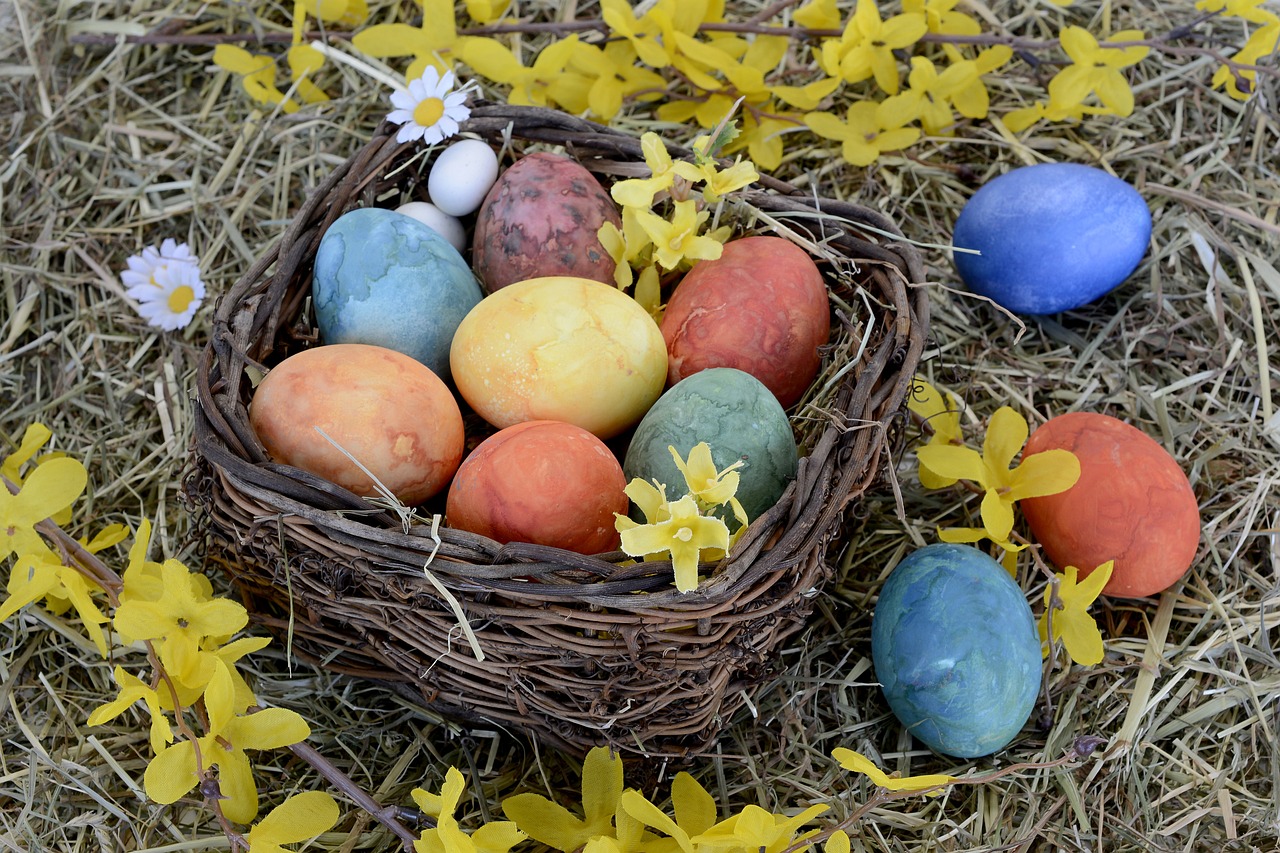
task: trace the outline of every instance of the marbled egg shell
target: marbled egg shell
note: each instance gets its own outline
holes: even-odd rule
[[[644,309],[612,285],[571,277],[548,277],[519,282],[487,296],[460,324],[451,349],[451,367],[458,391],[479,415],[499,429],[529,420],[555,420],[575,424],[602,438],[609,438],[636,424],[663,391],[667,369],[666,351],[658,326]]]
[[[491,189],[478,214],[473,241],[473,267],[489,293],[513,283],[537,277],[556,276],[579,277],[612,284],[616,264],[598,241],[597,232],[606,221],[621,227],[621,218],[615,203],[591,173],[573,159],[543,151],[523,157],[506,170]]]
[[[825,281],[811,257],[794,243],[778,237],[756,236],[726,242],[720,259],[699,261],[683,278],[668,302],[661,325],[669,356],[668,381],[672,385],[701,370],[713,367],[739,368],[761,380],[786,408],[797,402],[817,374],[822,359],[818,349],[828,341],[831,326]]]
[[[686,460],[695,444],[707,442],[718,470],[741,460],[739,488],[736,495],[751,521],[775,504],[796,472],[798,464],[797,446],[787,415],[771,392],[756,378],[736,368],[710,368],[688,377],[667,390],[642,419],[634,434],[624,459],[623,470],[628,480],[638,477],[646,481],[656,480],[667,487],[667,496],[674,499],[685,493],[686,484],[668,449],[671,445]],[[727,512],[723,514],[727,521],[733,517]]]
[[[1143,597],[1164,591],[1181,577],[1191,565],[1197,552],[1201,529],[1198,503],[1187,477],[1173,457],[1146,433],[1113,417],[1097,413],[1077,412],[1056,416],[1035,430],[1025,446],[1024,457],[1057,447],[1073,452],[1080,461],[1081,475],[1075,486],[1062,493],[1020,501],[1031,532],[1057,567],[1076,566],[1082,579],[1107,560],[1115,560],[1112,575],[1102,592],[1113,597]]]
[[[381,346],[410,355],[447,380],[449,347],[459,322],[482,298],[481,288],[460,254],[441,235],[411,217],[380,208],[362,208],[348,212],[336,220],[321,239],[315,261],[312,292],[321,339],[324,344],[359,343]]]
[[[895,716],[918,740],[937,752],[963,758],[981,757],[1002,749],[1016,736],[1034,709],[1041,679],[1041,644],[1025,595],[1000,564],[972,546],[936,543],[911,553],[891,572],[878,597],[872,624],[872,653],[876,676]]]
[[[1121,284],[1135,270],[1145,253],[1152,229],[1152,217],[1144,200],[1132,186],[1100,169],[1073,163],[1051,163],[1017,168],[991,181],[974,194],[958,216],[953,237],[954,247],[980,250],[981,255],[955,251],[953,260],[962,279],[970,289],[1015,313],[1041,315],[1074,309],[1097,299]]]
[[[441,379],[419,362],[391,349],[361,344],[338,344],[301,351],[272,368],[256,388],[250,407],[250,422],[272,458],[320,476],[359,495],[376,496],[374,482],[321,434],[318,427],[364,465],[406,505],[418,504],[445,488],[458,466],[464,449],[463,421],[456,402]]]
[[[501,543],[517,541],[545,545],[587,554],[616,550],[619,542],[614,513],[626,513],[628,505],[622,468],[607,446],[590,432],[569,424],[550,421],[533,421],[510,426],[485,439],[462,463],[449,489],[446,515],[450,526],[489,537]]]

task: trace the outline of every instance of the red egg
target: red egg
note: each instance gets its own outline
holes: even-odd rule
[[[626,513],[630,504],[624,490],[626,484],[621,465],[602,441],[581,427],[553,421],[529,421],[505,428],[482,442],[461,464],[447,496],[446,516],[449,526],[489,537],[501,543],[516,541],[547,545],[588,555],[617,549],[619,540],[614,513]]]
[[[1058,447],[1072,452],[1080,459],[1081,478],[1070,490],[1054,495],[1023,500],[1020,504],[1035,538],[1057,567],[1076,566],[1084,577],[1107,560],[1115,560],[1113,573],[1102,593],[1115,597],[1144,597],[1166,590],[1186,572],[1196,556],[1201,529],[1198,505],[1188,479],[1178,464],[1152,437],[1113,417],[1095,413],[1077,412],[1054,417],[1034,432],[1027,443],[1023,457]]]
[[[316,426],[364,465],[405,505],[415,505],[443,490],[461,460],[465,439],[460,409],[444,382],[419,361],[392,350],[364,344],[336,344],[300,351],[273,368],[257,387],[250,408],[250,422],[272,458],[322,477],[359,495],[377,496],[373,480],[319,432]]]
[[[668,384],[673,384],[701,370],[718,367],[737,368],[759,379],[786,408],[798,401],[816,376],[822,359],[818,348],[827,343],[830,333],[828,294],[824,279],[810,256],[792,242],[778,237],[754,236],[727,242],[720,259],[698,262],[675,288],[660,325],[668,350]]]

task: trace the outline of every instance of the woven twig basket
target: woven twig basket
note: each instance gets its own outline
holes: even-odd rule
[[[810,197],[770,177],[737,196],[723,213],[743,233],[774,233],[795,240],[820,263],[833,297],[833,335],[819,380],[791,415],[803,456],[797,477],[777,505],[754,521],[727,560],[704,568],[703,584],[689,595],[674,590],[670,563],[633,564],[624,553],[589,556],[528,544],[503,544],[432,522],[433,504],[423,508],[406,532],[400,517],[313,475],[270,460],[248,421],[253,374],[318,341],[308,299],[313,261],[320,238],[338,216],[359,205],[391,207],[426,194],[419,185],[436,150],[397,142],[387,126],[313,193],[284,234],[221,299],[198,371],[194,461],[185,482],[185,497],[205,538],[208,560],[225,570],[258,621],[286,635],[294,652],[330,669],[397,684],[423,706],[478,728],[520,730],[579,755],[598,743],[645,755],[687,756],[705,750],[758,684],[778,672],[780,647],[803,626],[816,596],[855,529],[852,510],[863,493],[878,481],[925,338],[927,310],[920,259],[885,216],[861,206]],[[608,185],[615,176],[645,174],[639,139],[552,110],[482,105],[462,128],[511,154],[541,142],[561,146]]]

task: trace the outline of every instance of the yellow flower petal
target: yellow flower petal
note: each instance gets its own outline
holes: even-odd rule
[[[672,804],[677,824],[691,835],[701,834],[715,824],[718,811],[716,801],[696,779],[685,771],[680,771],[672,782],[671,789]]]
[[[165,805],[174,803],[192,789],[198,782],[194,745],[191,741],[184,740],[169,746],[148,763],[144,775],[144,789],[148,798],[157,803]]]
[[[1086,607],[1092,604],[1100,595],[1113,574],[1114,566],[1114,559],[1100,565],[1096,568],[1081,582],[1076,587],[1080,602]]]
[[[20,554],[11,571],[7,588],[10,594],[0,606],[0,622],[4,621],[26,606],[44,597],[59,585],[59,571],[61,564],[51,552],[37,553]]]
[[[937,476],[957,480],[962,479],[985,485],[988,476],[986,466],[981,455],[971,448],[946,445],[938,445],[930,444],[917,450],[917,456],[922,466],[926,467]]]
[[[333,797],[324,791],[309,791],[291,796],[271,811],[248,832],[249,847],[256,852],[256,845],[277,845],[301,842],[326,832],[336,824],[339,818],[339,808]]]
[[[251,764],[242,749],[232,749],[217,758],[219,791],[223,798],[220,803],[223,814],[229,819],[237,823],[248,824],[256,818],[259,810],[259,799]],[[202,746],[216,750],[216,744],[211,737],[207,745],[202,738]]]
[[[999,473],[1002,477],[1009,469],[1013,459],[1021,450],[1028,438],[1029,430],[1026,419],[1012,407],[1004,406],[997,410],[990,419],[983,445],[983,456],[993,473]],[[999,485],[1007,485],[1003,481]]]
[[[877,786],[890,790],[922,791],[935,788],[956,781],[956,777],[942,774],[934,774],[904,777],[889,777],[866,757],[855,751],[838,746],[832,751],[832,755],[844,769],[864,774]],[[933,796],[942,791],[932,791]]]
[[[1011,473],[1009,489],[1005,499],[1012,501],[1061,493],[1071,488],[1079,479],[1081,472],[1079,460],[1071,451],[1055,448],[1030,455]]]
[[[623,789],[624,771],[621,756],[604,747],[596,747],[590,751],[584,761],[581,781],[582,801],[585,823],[594,830],[593,834],[605,834],[609,831]]]
[[[1007,541],[1013,528],[1014,518],[1012,508],[1012,503],[1002,498],[996,490],[988,489],[984,495],[981,507],[981,516],[983,524],[989,535],[995,541]]]

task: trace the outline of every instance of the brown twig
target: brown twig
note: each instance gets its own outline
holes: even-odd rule
[[[399,838],[403,844],[406,853],[412,853],[417,836],[397,819],[398,809],[391,807],[383,806],[364,791],[346,774],[338,768],[318,751],[304,742],[288,746],[294,754],[309,764],[334,787],[347,796],[375,819]]]

